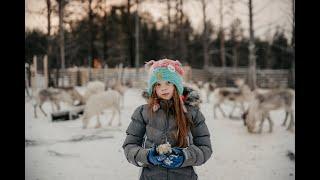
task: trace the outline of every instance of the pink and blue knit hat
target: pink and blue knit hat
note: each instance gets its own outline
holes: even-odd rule
[[[145,68],[150,67],[149,72],[148,90],[148,94],[151,95],[153,86],[156,82],[163,80],[164,81],[168,81],[174,84],[176,87],[180,96],[183,92],[183,79],[182,77],[184,73],[184,71],[181,64],[178,60],[162,59],[157,61],[152,60],[146,63]]]

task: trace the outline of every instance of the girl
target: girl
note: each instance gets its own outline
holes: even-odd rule
[[[126,132],[127,136],[122,147],[123,147],[127,160],[131,163],[139,167],[143,167],[140,176],[140,180],[146,180],[150,179],[159,180],[196,180],[198,177],[194,170],[193,166],[198,166],[204,164],[211,156],[212,152],[210,136],[204,117],[195,102],[190,100],[194,99],[195,92],[187,92],[182,83],[183,70],[179,61],[175,61],[167,59],[156,61],[151,61],[146,64],[150,69],[150,76],[148,84],[148,93],[149,95],[148,104],[139,106],[134,112],[131,118],[132,120],[128,127]],[[159,145],[162,149],[164,143],[169,146],[166,153],[159,152]]]

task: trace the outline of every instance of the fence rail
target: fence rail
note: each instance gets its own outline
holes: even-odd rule
[[[105,82],[109,80],[119,78],[123,82],[131,81],[134,87],[145,88],[147,84],[148,74],[144,68],[140,68],[137,73],[135,68],[125,68],[120,71],[116,68],[95,69],[83,68],[70,68],[63,71],[58,71],[54,69],[50,71],[49,76],[50,83],[55,86],[82,86],[86,85],[88,81],[99,80]],[[201,81],[205,82],[210,80],[214,82],[219,86],[231,85],[230,84],[234,78],[243,78],[248,81],[248,68],[222,68],[214,67],[216,68],[200,69],[191,69],[185,68],[186,72],[184,78],[185,81],[189,81],[192,80],[197,81]],[[257,69],[257,83],[258,87],[264,88],[277,87],[288,87],[289,82],[290,78],[290,71],[284,69],[278,70],[264,69],[266,70]],[[43,88],[43,83],[36,83],[39,84]]]

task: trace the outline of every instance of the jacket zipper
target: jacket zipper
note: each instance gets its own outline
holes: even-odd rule
[[[169,142],[168,141],[167,135],[169,126],[169,109],[167,106],[166,113],[166,122],[165,135],[166,141],[165,139],[166,142],[165,143]]]
[[[167,132],[168,132],[169,124],[169,106],[167,103],[166,114],[166,123],[165,134],[166,142],[164,143],[168,143]],[[167,176],[166,180],[167,179],[168,180],[169,179],[169,175],[168,168],[166,168]]]

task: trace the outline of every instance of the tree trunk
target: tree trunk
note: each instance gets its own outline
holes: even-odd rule
[[[59,12],[59,35],[60,39],[59,43],[60,49],[61,67],[61,68],[64,72],[65,66],[65,59],[64,44],[65,46],[64,41],[64,36],[63,19],[64,15],[63,14],[64,4],[64,0],[58,0]]]
[[[249,21],[250,33],[249,50],[249,85],[251,88],[252,89],[256,89],[256,63],[254,38],[253,21],[252,4],[252,0],[249,0],[249,5],[248,3],[249,9]]]
[[[103,54],[102,52],[103,57],[103,61],[104,63],[102,64],[106,64],[106,62],[108,58],[107,55],[108,57],[107,50],[107,13],[105,9],[105,12],[103,20],[104,20],[102,28],[104,29],[102,29],[103,35],[103,40],[102,38],[103,42],[102,41],[103,49]],[[108,0],[105,0],[105,4],[106,2]]]
[[[52,47],[51,40],[51,11],[52,13],[51,4],[51,0],[46,0],[47,8],[47,24],[48,22],[47,27],[47,42],[48,46],[47,53],[48,62],[51,62]],[[48,70],[49,75],[48,77],[49,85],[52,80],[50,75],[51,73],[51,68],[49,65]]]
[[[208,68],[209,64],[208,48],[207,31],[207,27],[206,12],[205,13],[206,8],[206,4],[205,0],[201,0],[202,7],[203,19],[203,28],[204,26],[203,33],[202,41],[203,47],[203,52],[204,62],[203,67],[204,69]]]
[[[88,4],[89,14],[88,13],[89,20],[88,18],[89,22],[89,58],[91,58],[91,64],[90,62],[89,66],[93,67],[94,60],[93,62],[94,56],[94,51],[93,53],[94,46],[93,29],[92,29],[93,13],[91,5],[92,5],[92,0],[89,0],[89,6]]]
[[[106,31],[107,25],[106,26],[107,22],[107,15],[104,16],[103,29],[102,28],[103,36],[103,43],[102,41],[103,49],[103,59],[105,65],[106,62],[108,57],[106,56],[108,56],[107,53],[107,29]]]
[[[223,77],[224,85],[226,85],[226,67],[225,52],[224,37],[223,20],[223,4],[222,0],[219,1],[220,5],[219,11],[220,17],[220,34],[221,32],[220,41],[220,54],[221,62],[223,70]]]
[[[182,61],[186,61],[187,57],[187,40],[185,36],[186,36],[186,33],[185,32],[183,18],[184,20],[183,5],[183,0],[180,0],[180,36],[181,52],[181,59]]]
[[[127,0],[127,33],[128,41],[127,46],[128,44],[128,49],[127,58],[129,62],[131,67],[135,67],[134,46],[134,40],[132,26],[131,19],[130,21],[131,14],[130,10],[131,6],[131,0]]]
[[[172,43],[171,28],[171,23],[172,25],[171,18],[171,1],[169,0],[167,0],[167,10],[168,26],[167,33],[168,43],[168,47],[167,45],[168,50],[168,54],[171,55],[172,53]]]
[[[135,19],[135,60],[136,74],[136,78],[138,78],[139,62],[139,13],[138,15],[139,9],[139,0],[136,0],[137,7]]]
[[[295,0],[292,0],[292,39],[291,44],[293,51],[292,50],[293,55],[292,53],[293,56],[291,68],[291,74],[292,78],[291,79],[292,83],[291,84],[291,88],[295,88]]]

